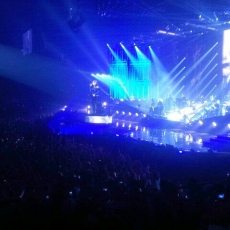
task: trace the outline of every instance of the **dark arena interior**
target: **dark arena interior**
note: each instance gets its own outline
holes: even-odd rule
[[[1,206],[0,225],[3,229],[55,229],[59,227],[67,229],[102,229],[205,230],[230,229],[230,10],[230,0],[222,0],[74,0],[9,0],[0,2],[0,104],[0,165]]]

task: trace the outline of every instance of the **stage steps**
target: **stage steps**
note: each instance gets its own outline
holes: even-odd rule
[[[214,138],[210,138],[209,141],[204,141],[203,143],[203,147],[209,148],[216,151],[229,151],[230,153],[230,137],[227,133],[226,135],[218,135]]]

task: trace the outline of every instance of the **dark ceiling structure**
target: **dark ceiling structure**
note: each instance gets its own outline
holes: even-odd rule
[[[96,0],[92,1],[86,0],[82,1],[78,0],[71,0],[67,1],[63,0],[44,0],[18,1],[11,0],[1,3],[1,25],[3,33],[1,33],[1,41],[7,43],[16,43],[17,36],[28,28],[33,27],[42,33],[49,32],[57,35],[61,35],[60,28],[58,31],[56,27],[64,28],[67,24],[76,34],[85,22],[93,21],[92,27],[102,29],[109,26],[111,30],[117,30],[113,26],[126,27],[133,26],[132,35],[128,34],[129,38],[134,41],[141,40],[144,42],[154,41],[152,36],[157,34],[182,37],[215,31],[222,30],[226,28],[230,28],[230,2],[227,0],[221,0],[217,1],[211,0],[168,0],[164,1],[156,0]],[[95,21],[99,21],[98,27]],[[109,34],[106,39],[109,40]],[[127,31],[121,31],[124,33]]]
[[[133,36],[134,42],[139,41],[143,43],[148,43],[152,41],[154,42],[153,35],[159,34],[172,36],[183,37],[198,35],[202,33],[208,33],[211,31],[219,31],[230,27],[230,2],[225,0],[217,1],[209,0],[211,1],[199,0],[171,0],[161,1],[139,0],[118,0],[108,1],[100,0],[98,3],[98,15],[105,18],[121,19],[125,17],[135,21],[137,17],[141,20],[143,20],[143,27],[149,27],[145,24],[151,24],[153,29],[151,34],[149,33]]]
[[[53,74],[53,82],[57,82],[57,74],[62,79],[71,79],[67,81],[73,81],[75,75],[84,75],[88,76],[90,71],[104,73],[108,73],[108,50],[105,44],[109,43],[112,47],[116,47],[121,42],[128,47],[135,44],[143,47],[151,45],[164,63],[171,65],[169,69],[184,57],[188,57],[192,60],[188,65],[195,61],[194,56],[203,49],[204,53],[218,41],[223,30],[230,28],[230,4],[229,0],[170,0],[163,1],[155,0],[57,0],[9,0],[0,2],[0,27],[1,31],[0,38],[0,43],[21,50],[22,48],[22,37],[25,32],[31,29],[33,30],[33,53],[58,59],[72,65],[65,67],[59,71],[60,65],[54,67],[52,71],[50,62],[46,65],[49,70],[49,78]],[[73,84],[73,95],[76,91],[76,88],[82,78],[77,79]],[[45,70],[38,73],[46,79],[47,71]],[[68,82],[63,94],[70,91]],[[35,69],[37,64],[33,63]],[[35,70],[35,75],[39,72]]]
[[[227,0],[161,0],[87,0],[82,1],[78,0],[7,0],[9,1],[0,3],[0,14],[1,26],[0,43],[22,49],[22,35],[30,29],[33,29],[33,52],[36,52],[61,58],[69,57],[74,59],[81,58],[89,53],[98,57],[98,52],[94,53],[96,49],[106,49],[105,44],[109,43],[115,46],[121,42],[127,45],[131,45],[135,44],[141,46],[154,45],[158,47],[170,42],[180,43],[186,41],[191,45],[190,41],[201,41],[215,37],[224,30],[230,28],[230,2]],[[77,52],[84,46],[83,52]]]

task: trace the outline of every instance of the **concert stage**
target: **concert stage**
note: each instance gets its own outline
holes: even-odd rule
[[[230,119],[229,116],[214,117],[202,120],[202,124],[198,121],[188,124],[176,121],[171,121],[162,117],[154,117],[148,116],[137,119],[135,116],[133,119],[130,117],[118,117],[113,115],[109,116],[99,116],[89,115],[86,113],[82,113],[66,111],[61,111],[54,115],[48,124],[51,131],[59,135],[67,135],[84,134],[88,135],[97,134],[105,134],[130,137],[137,139],[154,142],[154,143],[159,144],[171,145],[180,149],[194,149],[198,151],[206,151],[211,148],[215,151],[222,151],[223,147],[223,141],[216,141],[217,135],[227,135],[229,129],[227,123]],[[212,126],[214,121],[216,122],[216,126]],[[230,141],[229,138],[227,143],[227,145]]]

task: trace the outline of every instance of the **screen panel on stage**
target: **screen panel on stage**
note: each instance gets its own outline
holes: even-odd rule
[[[112,116],[86,116],[85,118],[85,122],[87,123],[102,124],[111,124],[112,122]]]

